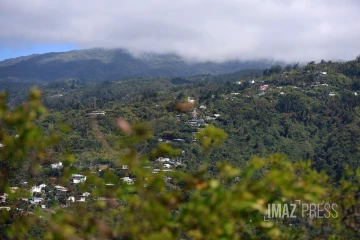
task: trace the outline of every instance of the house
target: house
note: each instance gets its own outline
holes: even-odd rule
[[[121,178],[125,184],[126,182],[127,184],[128,185],[133,185],[134,184],[134,180],[128,177],[123,177],[125,178]]]
[[[40,197],[31,197],[29,200],[31,204],[37,204],[43,201],[44,199]]]
[[[207,108],[206,105],[200,105],[199,109],[206,109]]]
[[[321,74],[326,75],[327,75],[327,72],[321,72]]]
[[[159,170],[161,169],[153,169],[152,174],[156,174],[161,171]]]
[[[255,80],[251,79],[253,80],[249,80],[249,82],[250,84],[254,84],[255,82]]]
[[[0,143],[0,148],[4,147],[6,145],[4,145]]]
[[[239,85],[241,84],[241,81],[236,81],[236,84]]]
[[[104,111],[93,111],[90,113],[87,114],[89,115],[104,115],[107,113]]]
[[[285,95],[285,93],[284,92],[280,92],[279,96],[280,95]]]
[[[159,157],[157,160],[156,158],[156,162],[168,162],[171,160],[169,158]]]
[[[125,170],[129,169],[129,166],[127,165],[122,165],[121,169]]]
[[[185,140],[183,139],[173,139],[174,142],[185,142]]]
[[[240,93],[236,92],[235,93],[231,93],[231,95],[240,95]]]
[[[75,202],[86,202],[86,201],[85,197],[80,196],[82,197],[76,199],[74,196],[70,196],[68,199],[68,201]]]
[[[260,88],[261,91],[266,91],[268,89],[269,85],[261,85]]]
[[[171,168],[171,165],[169,164],[164,164],[163,167],[165,168],[169,168],[167,169]]]
[[[191,97],[188,97],[187,101],[190,103],[195,103],[195,99]]]
[[[330,91],[329,96],[335,96],[335,95],[332,91],[331,93]]]
[[[216,120],[216,117],[212,116],[207,116],[206,115],[205,120]]]
[[[68,191],[65,187],[57,185],[55,186],[54,186],[56,190],[57,194],[66,194],[67,190]]]
[[[221,116],[220,114],[213,114],[214,117],[217,118]]]
[[[79,196],[88,197],[90,196],[90,193],[89,192],[85,192],[81,195]]]
[[[3,193],[0,197],[0,202],[6,202],[8,195],[7,193]]]
[[[46,185],[47,184],[42,184],[38,186],[33,186],[30,191],[31,191],[32,194],[37,193],[41,193],[44,187],[45,189]]]
[[[0,207],[0,210],[5,210],[10,211],[11,207],[6,206],[2,207],[4,206]]]
[[[61,169],[63,167],[62,162],[58,162],[58,163],[51,164],[51,168],[54,169]]]
[[[85,197],[81,197],[75,201],[80,202],[85,202],[85,200],[86,202]]]
[[[357,92],[354,92],[354,95],[357,96],[358,95]]]
[[[75,184],[80,183],[82,183],[86,181],[86,176],[84,176],[80,174],[72,174],[71,181],[71,182]]]
[[[11,193],[15,193],[18,189],[19,191],[19,187],[10,187],[10,188]]]
[[[192,125],[196,125],[198,123],[196,119],[192,119],[194,120],[189,120],[188,123],[190,123]]]

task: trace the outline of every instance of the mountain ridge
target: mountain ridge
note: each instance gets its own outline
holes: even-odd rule
[[[178,76],[183,77],[201,74],[218,74],[229,73],[247,69],[262,69],[267,68],[275,64],[285,64],[277,61],[267,59],[248,61],[233,60],[222,62],[202,61],[188,60],[176,54],[161,54],[151,53],[135,56],[125,49],[114,49],[92,48],[93,49],[75,50],[64,52],[53,52],[42,54],[36,54],[9,59],[0,62],[0,81],[41,82],[48,82],[67,79],[78,79],[88,81],[102,81],[138,77],[147,77]]]

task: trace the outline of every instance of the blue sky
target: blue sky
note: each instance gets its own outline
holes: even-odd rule
[[[33,54],[39,54],[51,52],[63,52],[78,49],[76,45],[74,44],[44,44],[38,43],[40,44],[23,44],[19,46],[10,46],[6,47],[0,45],[0,61],[11,58],[13,58],[21,56],[25,56]]]

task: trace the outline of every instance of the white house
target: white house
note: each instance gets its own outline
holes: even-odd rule
[[[80,183],[82,183],[86,181],[86,176],[79,174],[73,174],[72,173],[71,182],[75,184]]]
[[[168,169],[172,167],[171,166],[170,164],[164,164],[163,167]]]
[[[7,193],[3,193],[0,197],[0,202],[6,202],[8,195]]]
[[[134,184],[134,180],[128,177],[125,177],[120,179],[124,180],[122,181],[128,184],[126,185],[133,185]]]
[[[85,202],[85,200],[86,202],[85,197],[79,197],[81,198],[75,201],[80,202]]]
[[[195,103],[195,100],[193,98],[189,97],[188,98],[188,102],[191,103]]]
[[[89,197],[90,195],[90,193],[88,192],[84,192],[81,196],[85,197]]]
[[[129,169],[129,166],[127,165],[122,165],[122,169],[125,170]]]
[[[46,186],[46,184],[42,184],[38,186],[33,186],[30,191],[31,191],[32,194],[37,193],[41,193],[43,188],[47,187]]]
[[[335,95],[332,91],[331,93],[330,91],[329,96],[335,96]]]
[[[157,160],[156,158],[156,162],[168,162],[171,160],[169,158],[159,157]]]
[[[58,163],[51,164],[51,168],[54,169],[61,169],[63,167],[62,162],[58,162]]]
[[[93,111],[90,113],[87,114],[89,115],[104,115],[107,113],[104,111]]]
[[[57,185],[55,186],[54,186],[57,192],[57,193],[62,194],[66,194],[67,190],[68,191],[65,187]]]

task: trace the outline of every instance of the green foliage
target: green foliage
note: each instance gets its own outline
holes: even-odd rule
[[[211,148],[218,146],[220,146],[223,142],[226,139],[227,135],[222,129],[218,129],[212,125],[208,125],[210,126],[207,126],[197,134],[196,138],[202,145],[202,146],[207,153],[210,149]]]
[[[283,155],[278,154],[263,158],[254,157],[240,169],[225,163],[217,163],[217,174],[210,177],[207,167],[202,166],[192,171],[160,172],[153,174],[143,167],[149,164],[147,155],[137,151],[138,146],[150,140],[151,130],[147,124],[137,124],[129,126],[131,134],[122,137],[118,147],[119,151],[114,150],[117,159],[113,166],[127,164],[136,182],[132,185],[125,184],[112,167],[107,167],[102,174],[93,173],[90,169],[82,168],[83,173],[88,177],[86,182],[76,185],[68,184],[70,175],[81,170],[72,164],[77,163],[71,155],[64,156],[65,161],[61,181],[74,193],[89,192],[91,197],[85,202],[73,203],[67,208],[61,208],[67,201],[65,197],[58,197],[59,203],[49,209],[41,209],[33,206],[21,213],[12,210],[1,215],[2,238],[17,239],[146,239],[237,239],[241,238],[252,239],[266,238],[279,239],[310,238],[327,239],[339,236],[354,238],[359,234],[359,195],[360,168],[356,172],[349,167],[336,185],[324,171],[320,172],[313,169],[309,161],[299,161],[293,162]],[[2,139],[5,143],[1,150],[1,173],[8,172],[7,177],[2,176],[2,184],[13,181],[19,164],[15,162],[22,158],[21,163],[40,164],[47,150],[57,144],[43,135],[35,122],[45,111],[40,102],[40,93],[35,89],[30,95],[29,102],[13,111],[9,110],[4,102],[5,95],[0,99]],[[264,217],[267,213],[269,204],[279,204],[292,203],[297,200],[311,204],[337,203],[337,218],[320,218],[310,219],[306,216],[297,219],[279,218],[264,222]],[[219,147],[227,135],[223,130],[210,125],[199,131],[197,137],[206,151]],[[161,144],[153,150],[154,156],[174,155],[180,153],[166,144]],[[125,124],[117,125],[124,134],[129,132]],[[13,210],[20,206],[14,195],[12,204]],[[36,161],[27,161],[26,156],[32,153]],[[98,131],[95,137],[101,139],[102,132]],[[11,137],[14,133],[19,133],[19,138]],[[164,177],[171,177],[172,181],[164,181]],[[47,187],[46,192],[52,191]]]

